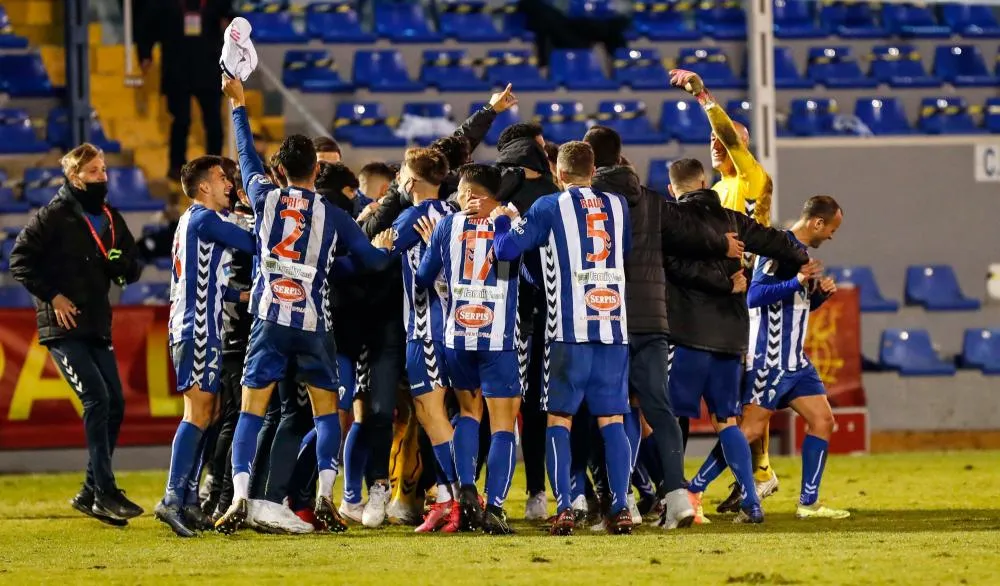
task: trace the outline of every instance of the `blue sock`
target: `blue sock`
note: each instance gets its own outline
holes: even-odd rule
[[[561,426],[548,426],[546,432],[546,465],[550,483],[557,501],[557,512],[571,508],[570,469],[571,450],[570,445],[570,430]]]
[[[612,500],[609,511],[612,516],[628,506],[626,498],[629,493],[629,488],[631,447],[623,423],[612,423],[601,428],[601,434],[604,440],[606,466],[609,488]]]
[[[516,458],[515,446],[515,436],[513,432],[505,431],[499,431],[491,435],[491,441],[487,461],[486,495],[487,503],[502,508],[506,499],[511,485]]]
[[[727,467],[726,462],[718,459],[716,455],[721,450],[720,446],[720,450],[713,449],[702,465],[697,474],[690,482],[688,488],[689,492],[699,493],[704,492],[707,488]],[[721,446],[721,441],[716,445]]]
[[[343,500],[351,504],[360,504],[362,495],[362,486],[368,455],[367,445],[364,440],[363,425],[359,422],[355,421],[350,428],[344,442],[344,458],[345,462],[344,475]]]
[[[204,462],[204,449],[207,438],[203,432],[197,448],[191,471],[188,476],[186,495],[184,505],[199,505],[200,501],[199,492],[201,473]]]
[[[577,463],[575,459],[570,464],[570,496],[571,502],[575,502],[578,497],[585,495],[586,484],[587,480],[587,471],[586,462],[581,462]]]
[[[758,505],[760,504],[756,494],[751,456],[749,445],[745,437],[738,427],[732,425],[722,430],[719,434],[720,442],[724,456],[742,490],[742,506]]]
[[[455,483],[458,479],[454,457],[454,451],[453,442],[449,441],[433,446],[433,450],[438,467],[439,484],[444,484],[450,486]]]
[[[638,407],[633,407],[629,413],[624,414],[623,419],[624,428],[630,447],[630,471],[635,468],[638,456],[641,439],[641,425]]]
[[[322,416],[314,417],[314,422],[317,435],[317,470],[337,470],[337,456],[339,452],[341,433],[339,415],[335,412]]]
[[[800,498],[800,504],[809,506],[817,503],[820,486],[828,452],[828,441],[812,435],[807,434],[804,439],[802,447],[802,474]]]
[[[232,472],[234,476],[240,473],[245,473],[249,474],[256,454],[258,437],[264,423],[264,417],[246,412],[241,412],[234,432],[232,451]]]
[[[181,506],[185,504],[185,495],[187,488],[187,479],[191,472],[203,432],[198,426],[186,421],[181,421],[177,429],[172,445],[172,452],[164,500],[164,504]]]
[[[455,426],[453,441],[455,452],[456,471],[460,485],[475,485],[476,467],[479,448],[479,421],[469,417],[464,416],[459,418]]]

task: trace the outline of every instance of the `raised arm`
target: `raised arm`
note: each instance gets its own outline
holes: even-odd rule
[[[328,213],[332,214],[332,219],[335,223],[338,236],[344,243],[349,253],[356,260],[370,270],[379,270],[384,267],[389,259],[388,253],[373,246],[360,228],[347,213],[330,204],[328,208]]]
[[[517,104],[517,98],[512,91],[512,85],[508,84],[504,91],[492,95],[488,105],[472,114],[455,132],[454,136],[464,136],[469,142],[471,154],[483,140],[489,131],[498,114]]]
[[[195,228],[197,236],[204,240],[218,243],[223,245],[246,253],[253,254],[256,248],[252,234],[236,225],[225,221],[214,212],[202,213]]]
[[[236,142],[241,173],[244,183],[244,188],[256,208],[257,199],[272,188],[268,181],[262,181],[266,176],[265,169],[256,151],[253,136],[245,106],[245,100],[242,83],[237,79],[223,78],[223,91],[229,97],[232,108]]]
[[[511,261],[515,260],[527,251],[539,248],[546,243],[552,228],[551,206],[539,201],[529,209],[527,213],[516,222],[512,223],[517,216],[516,212],[505,206],[496,208],[493,213],[494,229],[494,239],[493,246],[497,259],[501,261]]]
[[[746,251],[755,254],[773,259],[781,263],[797,269],[808,262],[809,258],[806,250],[794,242],[785,231],[763,226],[746,215],[731,211],[727,211],[736,225],[740,240],[744,242]]]

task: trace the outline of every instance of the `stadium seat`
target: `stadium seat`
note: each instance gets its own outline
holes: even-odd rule
[[[441,91],[485,92],[491,88],[489,83],[479,78],[467,57],[465,50],[428,50],[423,52],[423,63],[420,80],[427,86],[434,87]]]
[[[161,210],[166,206],[164,201],[152,198],[143,171],[137,167],[108,168],[108,202],[123,212],[134,211],[156,211]]]
[[[169,304],[169,283],[147,283],[141,282],[130,285],[123,290],[120,298],[119,305],[128,306],[151,305],[165,305]]]
[[[914,131],[910,126],[902,103],[896,97],[880,97],[876,98],[857,98],[854,114],[876,135],[894,135],[909,134]]]
[[[34,306],[34,302],[30,293],[21,284],[8,285],[0,286],[0,308],[8,309],[21,308],[30,308]]]
[[[667,184],[669,186],[669,166],[673,160],[671,159],[651,159],[649,162],[648,176],[646,186],[663,194],[668,194]]]
[[[635,4],[633,15],[633,26],[637,33],[652,41],[674,41],[697,40],[702,36],[700,31],[696,30],[690,17],[693,12],[694,3],[689,0],[654,0],[649,2]]]
[[[899,302],[884,298],[870,266],[846,266],[844,267],[828,267],[828,274],[839,284],[850,284],[858,289],[860,300],[860,307],[862,312],[894,312],[898,310]]]
[[[990,6],[982,5],[976,6],[956,3],[954,4],[944,4],[941,9],[943,23],[951,28],[952,32],[966,37],[989,38],[1000,38],[1000,25]]]
[[[364,87],[373,92],[418,92],[424,89],[423,84],[410,79],[401,53],[394,49],[371,51],[367,50],[355,52],[353,67],[353,82],[358,87]]]
[[[656,130],[647,116],[645,103],[635,100],[624,100],[620,101],[602,101],[598,106],[598,122],[615,130],[621,137],[623,144],[630,145],[648,145],[663,144],[668,141],[663,134]]]
[[[498,114],[483,141],[488,145],[495,146],[502,131],[511,125],[520,121],[519,112],[519,108],[516,104],[515,106]],[[469,116],[486,106],[487,102],[475,102],[470,105],[469,112]]]
[[[663,104],[660,120],[660,129],[666,137],[675,139],[682,143],[704,144],[710,136],[712,131],[707,116],[701,106],[695,100],[685,100],[681,101],[667,100]]]
[[[14,192],[10,187],[6,186],[7,179],[6,174],[0,171],[0,180],[4,185],[0,186],[0,214],[21,214],[29,212],[31,208],[31,204],[27,200],[16,198]]]
[[[911,45],[877,45],[872,48],[872,62],[869,75],[880,83],[885,83],[895,88],[900,87],[920,88],[941,86],[941,80],[933,76],[928,75],[924,67],[920,53]]]
[[[387,147],[406,146],[406,140],[395,136],[392,129],[397,120],[388,118],[382,104],[373,102],[360,103],[350,102],[337,104],[336,113],[336,118],[334,122],[335,132],[334,136],[337,140],[350,142],[353,146]]]
[[[865,2],[841,1],[835,1],[823,5],[820,11],[820,23],[829,33],[845,38],[864,38],[868,39],[886,37],[888,34],[885,28],[877,23],[875,14],[871,5]]]
[[[905,300],[908,305],[920,305],[930,311],[952,311],[977,310],[980,306],[979,300],[966,297],[960,288],[957,277],[952,267],[945,265],[918,265],[907,267],[905,286]]]
[[[411,102],[403,104],[402,117],[413,116],[427,119],[442,120],[453,120],[451,106],[442,102]],[[426,146],[438,138],[451,134],[454,130],[447,132],[439,131],[431,125],[421,125],[422,133],[408,137],[419,145]],[[401,121],[401,125],[406,122]]]
[[[745,85],[745,81],[736,77],[731,68],[726,54],[719,47],[705,47],[701,48],[682,48],[679,53],[678,60],[678,66],[698,74],[703,80],[706,86],[711,89],[742,89]]]
[[[543,91],[553,91],[558,87],[555,82],[543,77],[532,52],[527,50],[491,50],[487,53],[485,75],[488,83],[495,88],[505,87],[507,83],[512,83],[518,92]]]
[[[821,84],[829,88],[849,89],[872,88],[877,87],[877,81],[864,75],[848,46],[837,46],[835,47],[813,47],[809,49],[808,58],[807,77],[816,83]]]
[[[787,47],[776,46],[774,49],[774,63],[775,85],[777,89],[808,89],[813,87],[814,83],[810,80],[803,77],[800,73],[797,67],[791,50]]]
[[[582,103],[570,101],[552,102],[541,101],[536,103],[535,110],[535,120],[542,125],[545,138],[559,144],[570,141],[581,140],[587,130],[587,116],[584,111]]]
[[[929,134],[977,134],[985,132],[982,128],[977,127],[970,113],[969,108],[964,98],[952,96],[950,97],[924,98],[921,103],[921,109],[917,128],[922,132]]]
[[[637,90],[648,89],[657,90],[670,88],[669,75],[659,51],[654,48],[623,48],[616,50],[614,57],[613,72],[614,79],[621,85],[630,87]]]
[[[37,137],[27,112],[19,109],[0,109],[0,154],[18,154],[41,153],[47,152],[50,148],[48,144]]]
[[[26,48],[28,45],[28,39],[24,37],[14,34],[13,28],[9,20],[8,14],[2,5],[0,5],[0,48],[7,49],[15,49]]]
[[[336,69],[334,60],[326,50],[288,50],[285,55],[282,76],[282,81],[286,87],[309,93],[336,93],[353,91],[353,87],[351,83],[342,79]]]
[[[963,338],[963,347],[960,359],[963,366],[978,368],[985,374],[992,375],[1000,375],[1000,328],[973,328],[965,330]]]
[[[374,13],[375,33],[381,38],[385,38],[396,43],[436,43],[443,40],[442,36],[431,29],[430,25],[432,21],[420,2],[376,2],[374,6]]]
[[[460,42],[508,42],[512,36],[507,32],[497,30],[485,0],[453,0],[446,2],[438,2],[438,21],[440,32],[446,37],[455,39]]]
[[[53,87],[42,60],[38,54],[31,53],[29,54],[16,54],[0,55],[0,92],[6,93],[13,97],[49,97],[55,94]]]
[[[898,35],[904,38],[948,38],[951,34],[950,27],[938,24],[930,8],[924,6],[890,2],[882,5],[882,23],[889,30],[890,34]]]
[[[619,84],[607,78],[595,53],[588,49],[575,50],[571,49],[556,49],[551,52],[549,71],[551,80],[571,90],[619,90]]]
[[[750,131],[752,117],[751,108],[751,103],[746,99],[734,99],[728,101],[726,105],[726,111],[734,122],[738,122],[742,124]]]
[[[0,241],[0,273],[4,273],[9,272],[10,264],[9,264],[11,249],[12,251],[15,242],[14,238],[7,237]]]
[[[997,77],[989,73],[982,53],[976,45],[957,45],[955,46],[938,46],[935,50],[935,57],[933,69],[934,75],[958,87],[990,87],[997,84]]]
[[[49,203],[56,194],[64,182],[64,178],[61,168],[54,167],[52,168],[27,168],[24,173],[24,198],[32,207],[40,207]]]
[[[598,20],[615,16],[616,14],[612,4],[616,3],[612,0],[568,0],[568,2],[564,2],[566,14],[571,18],[578,18]]]
[[[47,118],[46,135],[46,142],[50,145],[61,149],[68,150],[72,148],[71,140],[67,109],[59,107],[50,111]],[[113,153],[121,153],[121,144],[117,141],[110,140],[106,135],[101,122],[95,110],[91,109],[88,141],[96,145],[106,152]]]
[[[796,99],[791,102],[791,110],[788,121],[788,128],[795,136],[823,136],[836,134],[833,128],[833,123],[837,110],[837,104],[835,100],[828,98],[817,98],[813,99]]]
[[[361,25],[358,13],[352,0],[341,0],[333,2],[311,2],[307,5],[306,14],[306,27],[308,36],[329,43],[343,43],[362,44],[373,43],[376,39],[375,35],[364,31]]]
[[[984,123],[987,130],[992,133],[1000,133],[1000,98],[994,97],[987,100],[984,110]]]
[[[822,38],[826,36],[826,31],[817,25],[814,2],[802,0],[773,0],[773,9],[774,33],[776,38],[787,39],[811,39]]]
[[[290,4],[284,0],[266,0],[262,1],[246,3],[242,7],[241,15],[248,20],[252,28],[253,43],[265,44],[284,43],[291,44],[304,43],[308,41],[307,35],[298,32],[294,27]]]
[[[898,371],[902,375],[907,376],[934,375],[947,376],[954,375],[956,371],[955,364],[940,359],[934,349],[928,331],[921,329],[888,329],[882,332],[880,350],[880,363],[890,369]]]
[[[742,3],[738,0],[703,0],[696,13],[697,24],[703,35],[718,40],[742,40],[746,38],[746,18]]]

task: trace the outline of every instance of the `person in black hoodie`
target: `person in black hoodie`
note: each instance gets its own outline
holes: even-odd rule
[[[70,151],[61,161],[66,181],[53,200],[34,215],[18,236],[10,256],[10,273],[34,296],[40,343],[47,346],[54,361],[81,401],[89,460],[84,486],[71,502],[74,508],[105,523],[117,526],[127,525],[127,519],[142,515],[143,509],[129,500],[117,485],[112,468],[112,457],[124,414],[124,398],[112,342],[112,311],[108,295],[112,281],[122,287],[138,280],[141,270],[133,237],[120,213],[106,203],[108,188],[106,167],[102,150],[87,142]]]

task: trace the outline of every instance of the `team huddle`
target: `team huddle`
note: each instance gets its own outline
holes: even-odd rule
[[[398,171],[383,163],[368,164],[355,176],[321,140],[289,135],[266,167],[255,149],[240,82],[224,76],[222,88],[232,103],[239,162],[204,156],[185,165],[180,183],[193,204],[182,216],[174,238],[169,335],[178,391],[184,394],[184,416],[174,439],[167,485],[154,515],[181,537],[212,528],[228,535],[247,525],[270,533],[343,532],[352,523],[374,528],[388,520],[417,525],[416,532],[513,533],[505,507],[521,445],[528,487],[527,520],[548,522],[550,534],[567,535],[585,524],[613,534],[627,534],[648,515],[664,530],[709,522],[702,509],[702,492],[729,466],[735,479],[733,494],[720,508],[740,522],[762,523],[761,501],[778,488],[766,457],[769,417],[789,406],[807,421],[798,517],[844,518],[850,514],[817,503],[834,418],[822,384],[803,349],[809,314],[837,290],[807,250],[831,239],[843,215],[831,196],[812,196],[789,231],[769,228],[771,180],[749,152],[747,131],[730,120],[695,74],[675,69],[671,83],[697,97],[712,122],[712,160],[723,179],[709,190],[705,170],[696,159],[680,159],[669,166],[671,199],[641,186],[612,129],[595,125],[581,141],[547,145],[537,124],[514,124],[500,135],[496,165],[472,164],[470,155],[497,115],[517,102],[510,85],[451,136],[406,152]],[[703,400],[718,432],[718,443],[693,480],[684,480],[683,461],[689,419],[701,417]],[[407,479],[389,471],[391,460],[421,460],[421,473]],[[400,505],[399,492],[427,494],[415,507]],[[339,507],[333,485],[341,468],[345,476]],[[557,505],[549,510],[545,475]]]

